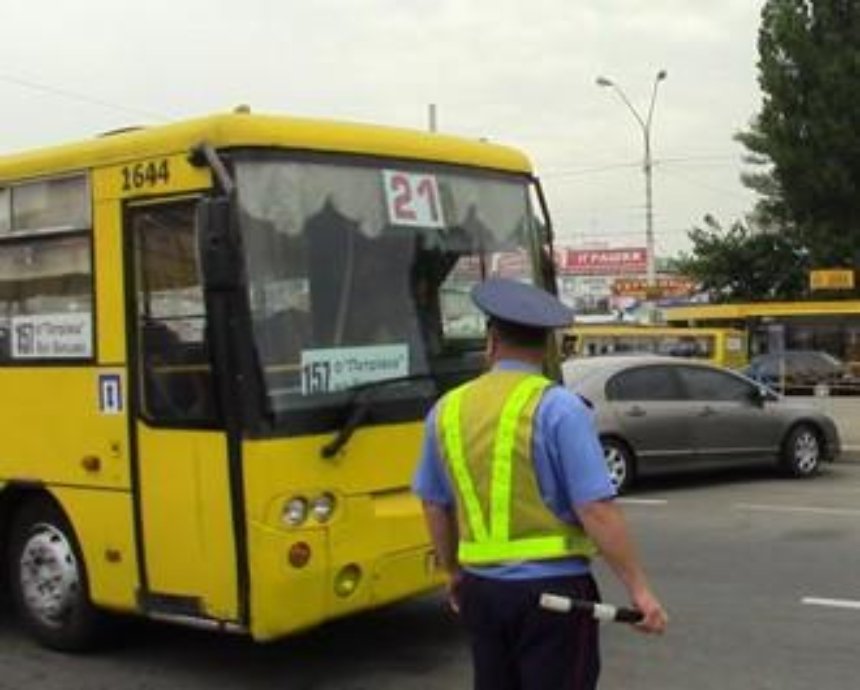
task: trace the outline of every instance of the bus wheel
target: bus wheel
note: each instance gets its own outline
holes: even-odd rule
[[[601,442],[607,467],[612,483],[618,494],[624,493],[632,484],[634,472],[634,462],[632,453],[624,443],[612,438],[602,438]]]
[[[26,503],[13,520],[9,551],[9,584],[15,606],[22,621],[36,639],[47,647],[62,651],[82,651],[91,647],[99,640],[102,617],[89,600],[87,578],[83,560],[73,531],[63,512],[49,499],[39,499]]]
[[[792,429],[784,442],[781,459],[784,470],[791,476],[800,478],[811,477],[819,471],[822,453],[822,444],[816,429],[806,424],[800,424]]]

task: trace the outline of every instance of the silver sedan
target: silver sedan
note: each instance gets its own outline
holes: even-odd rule
[[[592,403],[596,416],[596,423],[612,479],[619,491],[627,489],[635,477],[645,474],[685,469],[723,467],[767,460],[775,462],[788,474],[795,477],[811,477],[817,472],[822,461],[835,459],[840,451],[839,435],[833,421],[819,410],[785,398],[735,372],[705,364],[665,357],[645,356],[611,356],[567,360],[563,366],[565,385]]]

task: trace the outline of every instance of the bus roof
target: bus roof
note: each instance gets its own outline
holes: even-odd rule
[[[845,300],[840,301],[778,302],[708,305],[666,308],[663,312],[664,318],[671,322],[709,320],[739,320],[751,317],[844,314],[860,314],[860,300]]]
[[[702,335],[720,333],[733,332],[733,329],[714,327],[692,327],[680,325],[622,323],[610,324],[601,324],[575,323],[566,331],[574,335],[629,335],[633,334],[661,336],[670,335]]]
[[[0,157],[0,182],[120,163],[124,161],[187,151],[204,140],[217,149],[241,147],[272,147],[310,151],[322,151],[393,157],[474,166],[510,172],[531,173],[532,167],[527,157],[515,149],[487,142],[415,130],[313,119],[234,112],[145,128],[133,128],[103,135],[89,140]]]

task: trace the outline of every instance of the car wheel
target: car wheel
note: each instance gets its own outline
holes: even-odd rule
[[[603,438],[601,442],[606,463],[612,483],[616,490],[620,494],[627,490],[633,482],[634,466],[632,453],[624,443],[611,438]]]
[[[806,424],[802,424],[793,428],[786,438],[782,450],[782,464],[784,468],[792,477],[808,477],[816,474],[820,466],[823,450],[820,436],[812,426]]]
[[[26,503],[13,520],[8,557],[9,573],[8,580],[14,604],[21,619],[35,639],[47,647],[62,651],[84,651],[100,641],[103,624],[102,615],[89,600],[87,576],[75,535],[63,512],[50,500],[40,499]]]

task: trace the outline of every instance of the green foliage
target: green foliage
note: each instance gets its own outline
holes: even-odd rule
[[[689,234],[693,247],[691,254],[683,254],[672,262],[674,270],[697,281],[702,291],[707,292],[714,302],[739,301],[786,300],[798,299],[804,295],[807,282],[807,254],[785,235],[750,228],[748,224],[738,221],[725,230],[712,216],[706,216],[704,227],[696,227]]]
[[[792,242],[808,250],[813,267],[860,266],[860,96],[860,0],[765,0],[759,36],[759,82],[764,96],[762,109],[748,130],[736,136],[751,153],[747,160],[761,169],[743,177],[744,182],[762,196],[756,216],[768,226],[789,234]]]

